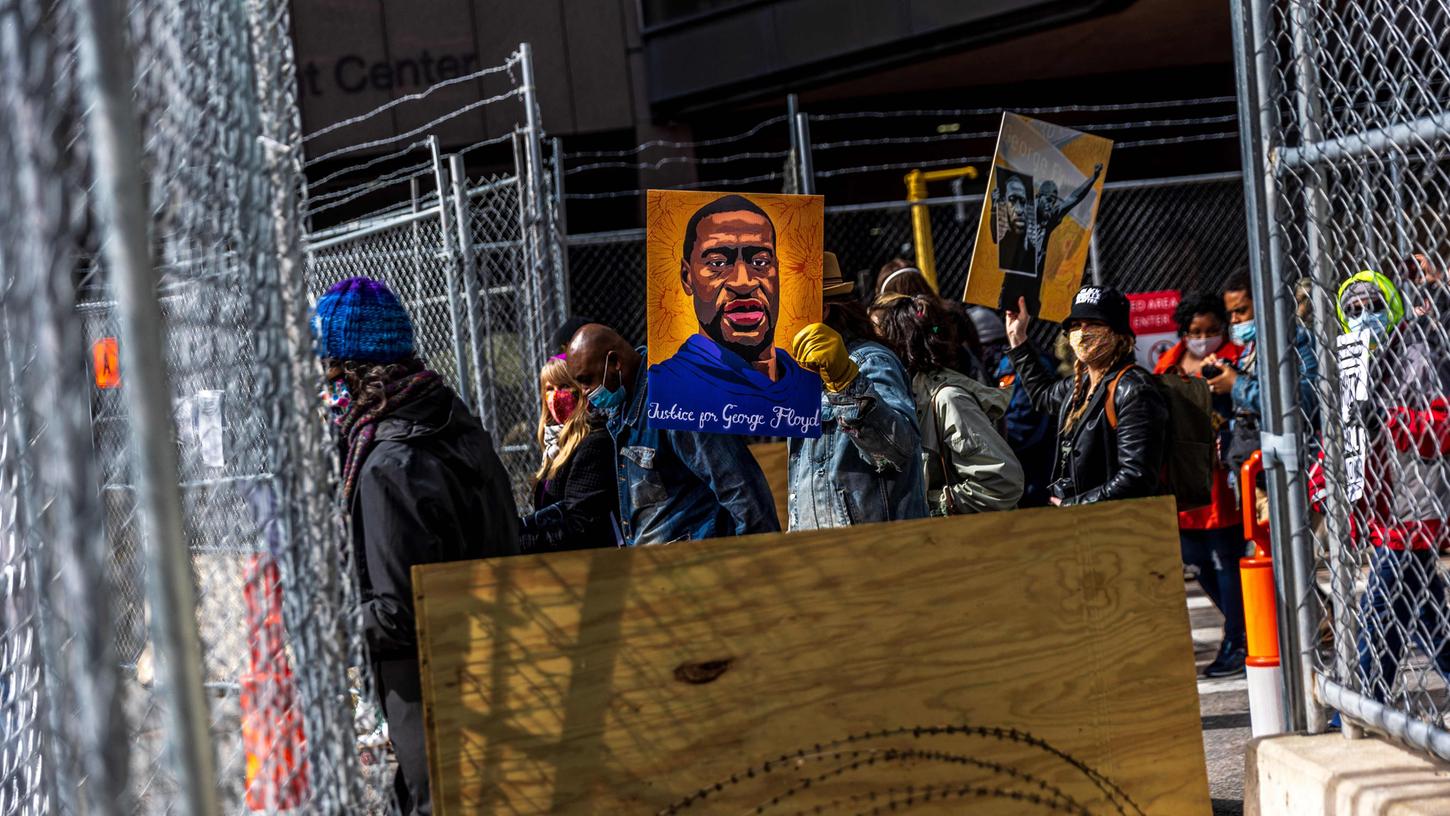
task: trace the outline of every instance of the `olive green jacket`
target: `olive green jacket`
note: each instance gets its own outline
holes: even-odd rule
[[[986,385],[948,368],[914,376],[911,384],[922,436],[923,463],[929,502],[935,515],[958,514],[1014,509],[1024,490],[1024,474],[1018,459],[999,430],[1012,392]]]

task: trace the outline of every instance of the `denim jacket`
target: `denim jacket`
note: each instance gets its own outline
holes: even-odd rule
[[[1315,389],[1318,376],[1318,364],[1313,337],[1303,327],[1296,327],[1294,346],[1299,358],[1299,398],[1301,408],[1308,417],[1311,429],[1318,426],[1318,401]],[[1263,415],[1260,394],[1260,371],[1257,362],[1257,343],[1253,342],[1248,345],[1238,361],[1242,372],[1233,385],[1231,394],[1235,410],[1238,414],[1251,416],[1257,420]]]
[[[840,394],[825,393],[822,398],[821,436],[813,439],[790,439],[789,529],[800,530],[840,527],[866,523],[926,517],[927,511],[921,455],[921,441],[912,392],[906,374],[896,356],[879,343],[857,339],[849,342],[848,352],[859,368],[859,376]]]
[[[641,364],[630,403],[609,418],[607,427],[613,439],[624,540],[631,546],[779,531],[774,501],[765,477],[741,436],[650,429],[646,420],[647,368]],[[638,350],[647,358],[646,349]]]

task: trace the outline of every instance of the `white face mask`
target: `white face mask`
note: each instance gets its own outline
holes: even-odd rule
[[[1191,354],[1196,357],[1205,357],[1217,351],[1224,344],[1224,339],[1222,335],[1209,338],[1186,338],[1186,347]]]

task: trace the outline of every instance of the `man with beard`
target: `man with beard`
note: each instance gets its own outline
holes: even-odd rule
[[[776,435],[795,430],[795,435],[816,428],[822,386],[818,377],[802,369],[775,341],[779,313],[780,283],[774,224],[763,209],[742,196],[728,194],[696,210],[686,226],[680,270],[681,286],[692,299],[699,328],[671,357],[649,368],[652,428],[715,431]],[[677,402],[716,414],[722,424],[702,426],[697,419],[682,419],[672,409]],[[761,417],[760,423],[732,418]]]

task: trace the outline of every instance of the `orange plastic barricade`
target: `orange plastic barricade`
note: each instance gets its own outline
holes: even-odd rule
[[[249,633],[249,655],[248,672],[241,681],[241,723],[246,766],[246,804],[249,810],[282,811],[304,806],[309,788],[304,734],[290,665],[285,651],[280,576],[275,562],[265,553],[250,558],[243,590]]]
[[[1274,573],[1270,547],[1271,539],[1267,524],[1261,524],[1257,516],[1257,480],[1263,469],[1261,452],[1256,450],[1240,469],[1240,481],[1244,529],[1255,550],[1254,554],[1240,561],[1247,645],[1246,678],[1249,693],[1252,732],[1255,737],[1284,732],[1283,702],[1281,697],[1282,673],[1279,650]]]

